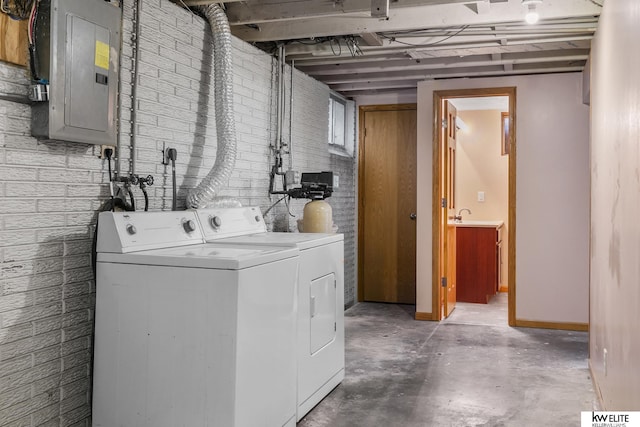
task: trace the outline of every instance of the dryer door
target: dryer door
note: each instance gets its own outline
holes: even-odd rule
[[[336,335],[336,284],[335,275],[332,273],[316,279],[311,282],[310,291],[310,353],[312,355],[334,340]]]

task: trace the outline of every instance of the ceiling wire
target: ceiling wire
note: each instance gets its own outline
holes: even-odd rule
[[[341,45],[340,40],[335,38],[332,38],[329,40],[331,49],[334,56],[340,56],[342,52],[342,48]],[[339,50],[337,54],[334,47],[334,46],[334,41],[337,41],[337,43]]]
[[[31,10],[30,10],[28,26],[28,40],[30,45],[34,44],[35,22],[36,21],[37,3],[38,2],[34,1]]]
[[[357,39],[353,36],[348,36],[346,37],[345,38],[345,42],[349,50],[352,57],[363,55],[363,54],[362,50],[361,50]]]
[[[297,43],[305,45],[315,45],[324,43],[327,40],[321,40],[315,39],[308,42],[304,41],[301,39],[295,39],[297,40],[292,40],[286,43]]]
[[[389,36],[385,34],[381,34],[382,37],[388,39],[393,43],[394,42],[401,44],[410,46],[423,47],[427,47],[437,45],[446,41],[458,35],[468,28],[470,25],[466,25],[461,27],[458,31],[442,39],[432,43],[426,44],[418,44],[403,42],[398,40],[393,36]],[[399,34],[398,32],[393,34]],[[403,34],[408,34],[407,32]]]

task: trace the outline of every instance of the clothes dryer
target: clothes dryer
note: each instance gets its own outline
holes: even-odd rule
[[[296,417],[298,422],[334,388],[344,379],[345,369],[344,328],[344,246],[342,234],[268,232],[259,208],[255,207],[204,209],[196,211],[206,241],[234,245],[241,244],[251,247],[259,245],[270,245],[285,248],[296,248],[300,251],[298,273],[297,298],[296,359],[297,364]],[[232,227],[233,224],[247,222],[246,227]],[[245,230],[239,233],[237,229]]]

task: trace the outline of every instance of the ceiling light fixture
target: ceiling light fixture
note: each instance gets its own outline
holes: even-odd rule
[[[527,23],[532,25],[537,23],[539,19],[539,15],[537,9],[537,5],[542,3],[542,0],[523,0],[522,5],[527,7],[527,12],[525,16],[525,20]]]

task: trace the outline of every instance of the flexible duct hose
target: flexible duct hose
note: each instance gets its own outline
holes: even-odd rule
[[[189,192],[187,198],[187,207],[196,208],[204,207],[212,201],[223,185],[227,184],[235,164],[237,151],[233,101],[233,79],[231,49],[231,35],[228,20],[222,8],[217,4],[194,8],[206,16],[211,27],[214,49],[214,89],[217,144],[216,160],[211,170],[198,186]]]

